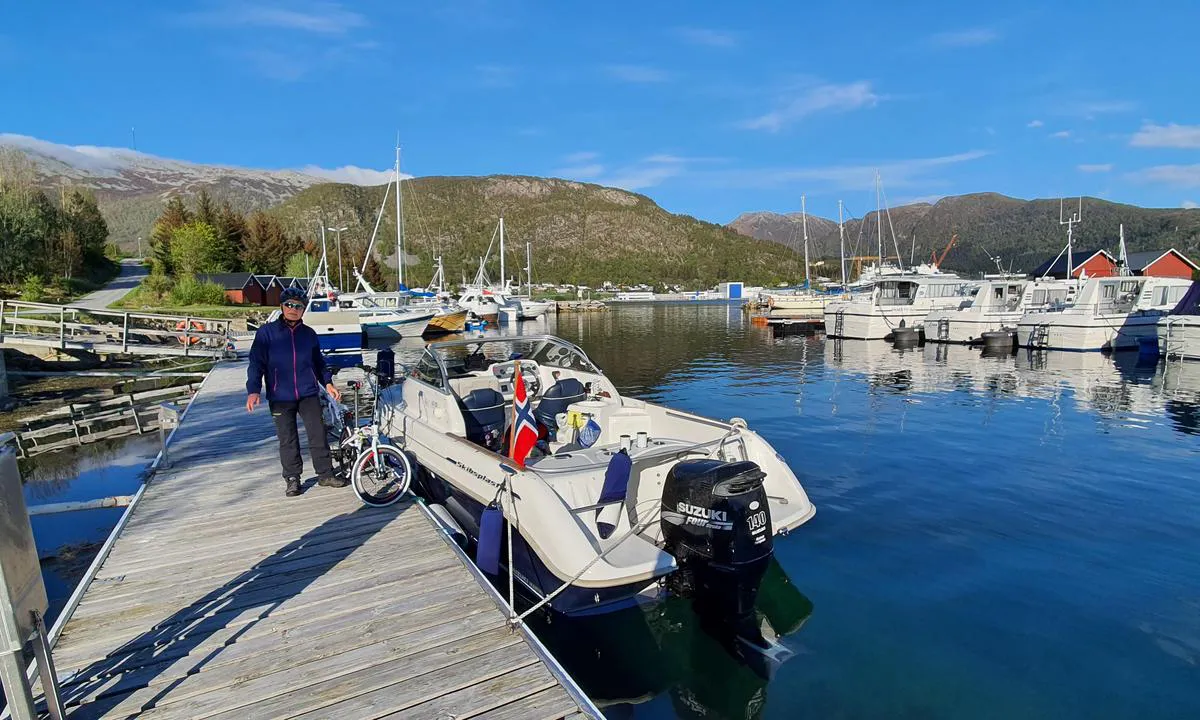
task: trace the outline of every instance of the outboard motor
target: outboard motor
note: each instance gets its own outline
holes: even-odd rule
[[[381,388],[390,386],[394,382],[395,376],[395,352],[389,348],[385,348],[380,350],[377,354],[376,361],[376,372],[379,382]]]
[[[711,459],[678,462],[668,473],[662,494],[661,523],[665,550],[676,558],[680,569],[667,579],[673,591],[692,598],[697,612],[725,622],[740,624],[753,616],[758,589],[773,554],[773,536],[766,492],[762,482],[766,474],[752,461],[727,462]]]

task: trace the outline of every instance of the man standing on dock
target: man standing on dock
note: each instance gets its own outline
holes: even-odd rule
[[[312,462],[317,473],[319,486],[344,487],[349,483],[334,474],[319,395],[321,383],[335,400],[340,400],[340,393],[332,382],[332,375],[321,352],[318,338],[314,330],[302,322],[308,299],[300,289],[288,288],[281,295],[281,315],[277,320],[260,326],[256,333],[249,356],[246,409],[249,413],[259,404],[263,378],[268,380],[267,399],[276,427],[283,474],[286,483],[285,496],[300,496],[303,465],[299,446],[297,414],[303,419]]]

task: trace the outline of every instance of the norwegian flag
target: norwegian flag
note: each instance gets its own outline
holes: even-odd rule
[[[510,456],[517,465],[523,468],[529,453],[536,444],[539,438],[539,431],[533,415],[519,363],[517,361],[514,368],[515,383],[514,398],[514,410],[512,432],[510,444]]]

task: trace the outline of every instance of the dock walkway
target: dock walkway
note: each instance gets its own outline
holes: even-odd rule
[[[486,588],[418,505],[409,502],[383,509],[361,506],[351,489],[318,488],[309,477],[304,495],[284,498],[272,422],[265,407],[247,415],[244,409],[244,362],[219,364],[206,379],[169,447],[170,468],[160,469],[132,509],[127,523],[57,639],[54,655],[70,719],[136,717],[158,720],[181,718],[537,718],[592,717],[590,703],[525,630],[510,631],[491,587]]]

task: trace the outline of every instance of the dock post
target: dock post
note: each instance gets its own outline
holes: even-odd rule
[[[168,455],[167,440],[171,430],[178,426],[179,422],[180,409],[176,404],[165,402],[159,404],[159,432],[161,447],[161,458],[160,467],[165,468],[170,466]]]
[[[126,353],[128,348],[129,328],[129,313],[124,311],[123,316],[122,345],[122,353]]]
[[[59,348],[61,349],[65,348],[65,323],[66,321],[65,314],[66,306],[60,306],[59,333]]]

